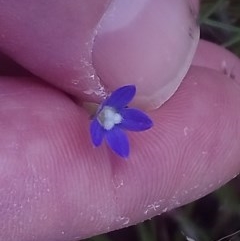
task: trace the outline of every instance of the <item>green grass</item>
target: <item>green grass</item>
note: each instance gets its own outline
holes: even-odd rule
[[[127,228],[89,239],[85,241],[120,241],[126,240],[137,241],[211,241],[235,241],[240,240],[240,178],[238,177],[217,191],[199,200],[178,209],[154,218],[136,226]],[[201,6],[199,21],[201,29],[201,37],[226,47],[231,51],[240,56],[240,0],[203,0]]]
[[[206,0],[202,2],[200,18],[200,24],[202,32],[202,38],[215,42],[227,48],[239,56],[240,56],[240,0]]]

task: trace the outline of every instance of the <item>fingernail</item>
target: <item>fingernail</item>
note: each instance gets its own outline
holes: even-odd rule
[[[178,0],[167,1],[163,0],[156,1],[152,0],[116,0],[111,2],[110,6],[99,24],[98,31],[93,50],[93,63],[97,73],[103,83],[111,90],[127,84],[134,84],[137,88],[136,100],[134,104],[145,109],[156,109],[169,99],[179,86],[189,67],[196,49],[199,37],[199,30],[194,16],[188,1]]]

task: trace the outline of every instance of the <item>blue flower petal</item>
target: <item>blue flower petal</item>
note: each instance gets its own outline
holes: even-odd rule
[[[103,106],[110,106],[116,109],[119,109],[125,107],[133,98],[136,92],[136,87],[133,85],[127,85],[129,86],[124,86],[116,90],[111,94],[109,98],[107,98],[103,104]]]
[[[129,156],[129,144],[127,136],[124,132],[124,131],[119,128],[115,127],[113,129],[107,132],[106,133],[106,140],[111,149],[116,153],[122,157],[125,158]]]
[[[153,126],[153,122],[152,121],[146,114],[141,111],[137,109],[131,108],[125,108],[121,110],[120,113],[123,118],[122,122],[119,125],[119,127],[132,131],[141,131],[149,129]]]
[[[95,146],[97,146],[101,145],[102,142],[105,134],[105,131],[96,118],[91,122],[90,130],[92,141]]]

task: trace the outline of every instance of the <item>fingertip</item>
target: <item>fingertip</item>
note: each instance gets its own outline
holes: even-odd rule
[[[240,84],[240,59],[230,51],[223,47],[211,42],[203,40],[200,40],[192,63],[194,65],[208,68],[213,69],[225,75],[234,80],[238,83]]]

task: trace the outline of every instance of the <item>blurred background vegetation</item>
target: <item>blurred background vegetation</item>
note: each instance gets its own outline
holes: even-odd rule
[[[226,185],[213,193],[203,198],[192,203],[167,213],[161,215],[138,225],[112,232],[108,234],[98,236],[84,241],[240,241],[240,177],[237,177]],[[214,42],[227,48],[231,51],[240,56],[240,0],[202,0],[199,21],[201,29],[201,38]]]

